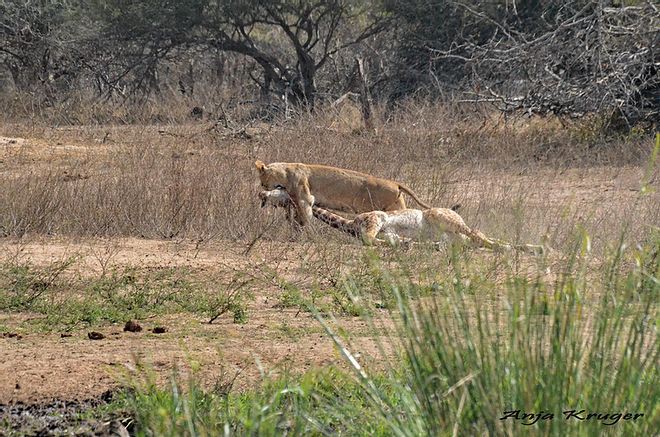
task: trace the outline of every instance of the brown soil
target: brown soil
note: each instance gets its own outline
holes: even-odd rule
[[[210,325],[202,318],[187,314],[175,314],[138,321],[143,329],[139,332],[124,332],[123,323],[76,330],[66,336],[59,332],[45,334],[24,329],[26,320],[41,316],[34,314],[0,313],[0,328],[20,335],[0,335],[0,403],[46,403],[53,400],[90,399],[116,387],[136,370],[136,363],[147,363],[162,382],[176,369],[187,373],[193,363],[199,363],[200,378],[210,384],[231,380],[237,372],[236,387],[245,387],[259,380],[260,373],[286,369],[298,371],[342,361],[317,321],[308,313],[276,307],[279,289],[274,286],[259,290],[250,306],[248,324],[238,325],[225,315]],[[524,197],[528,223],[538,220],[544,231],[552,232],[555,221],[547,219],[548,215],[564,216],[566,220],[592,219],[606,230],[626,221],[635,223],[639,231],[657,224],[660,194],[642,195],[639,186],[644,173],[643,167],[598,167],[513,173],[489,170],[485,175],[475,170],[453,172],[460,178],[446,184],[447,198],[463,205],[461,212],[469,223],[497,236],[508,224],[488,220],[498,210],[480,211],[480,206],[501,198]],[[3,258],[20,257],[38,265],[46,265],[75,254],[82,258],[75,265],[81,274],[93,275],[101,273],[104,257],[111,258],[112,266],[165,267],[185,267],[200,272],[214,273],[220,265],[240,271],[251,271],[268,260],[277,259],[277,270],[283,277],[305,283],[309,278],[300,277],[300,268],[309,255],[310,245],[303,235],[297,243],[260,241],[248,252],[249,243],[217,240],[199,247],[188,241],[163,241],[128,238],[107,240],[33,236],[19,241],[0,239],[0,253]],[[16,138],[0,137],[0,176],[7,179],[28,172],[52,172],[71,159],[85,160],[102,152],[114,136],[109,130],[107,135],[100,135],[87,146],[65,142],[74,135],[62,133],[62,141],[46,144]],[[340,317],[338,323],[354,336],[353,350],[367,357],[377,357],[376,341],[361,318]],[[91,330],[102,332],[104,339],[92,341],[87,336]],[[166,332],[157,335],[152,332],[155,327],[166,327]],[[62,173],[61,177],[84,178],[85,174],[70,175]],[[644,219],[636,220],[630,214],[644,214]],[[657,171],[650,183],[657,187]]]
[[[260,372],[278,371],[285,368],[298,371],[339,361],[337,352],[317,321],[307,313],[292,309],[275,308],[274,290],[263,289],[249,308],[249,321],[245,324],[234,324],[230,317],[222,317],[210,325],[202,318],[187,314],[176,314],[138,321],[143,329],[139,332],[124,332],[122,325],[108,325],[74,331],[70,337],[57,333],[21,332],[20,337],[0,338],[0,348],[3,352],[3,359],[0,363],[0,404],[20,402],[31,403],[44,402],[55,399],[85,399],[94,397],[117,386],[136,369],[136,362],[148,364],[163,381],[176,369],[185,372],[193,362],[201,364],[200,377],[210,383],[221,382],[240,372],[235,384],[239,388],[258,380]],[[210,269],[219,264],[248,268],[250,263],[261,263],[258,249],[250,256],[239,255],[246,246],[234,243],[218,243],[200,250],[193,244],[133,239],[119,239],[112,242],[117,251],[113,259],[114,265],[149,266],[184,266],[196,269]],[[75,242],[62,239],[43,239],[25,243],[0,242],[0,252],[16,253],[36,264],[47,264],[74,254],[82,257],[78,265],[89,273],[99,269],[93,252],[104,244],[100,240]],[[26,320],[39,315],[0,313],[0,324],[11,331],[21,330]],[[366,323],[358,318],[343,318],[340,325],[356,335],[366,332]],[[376,347],[367,336],[357,340],[357,351],[373,353]],[[92,330],[104,334],[104,339],[92,341],[87,336]],[[164,326],[168,330],[162,334],[152,334],[153,328]]]

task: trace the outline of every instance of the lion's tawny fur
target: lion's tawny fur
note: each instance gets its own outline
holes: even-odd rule
[[[264,190],[271,190],[278,187],[285,187],[292,200],[297,221],[301,224],[306,224],[313,216],[311,206],[313,196],[318,207],[353,213],[360,213],[377,210],[390,211],[406,209],[403,192],[409,195],[424,208],[429,208],[407,187],[397,182],[350,170],[323,165],[296,163],[276,163],[266,164],[258,160],[255,163],[261,185]]]

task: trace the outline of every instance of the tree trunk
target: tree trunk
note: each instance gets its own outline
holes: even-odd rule
[[[369,93],[366,74],[364,68],[362,58],[356,58],[356,67],[359,90],[361,109],[365,129],[372,132],[375,130],[373,122],[371,101],[369,97]]]
[[[260,99],[261,103],[270,103],[270,93],[272,78],[268,73],[268,72],[264,70],[264,78],[263,82],[260,87]]]
[[[303,99],[302,101],[306,103],[311,111],[314,107],[316,90],[315,85],[315,77],[316,69],[315,62],[308,53],[298,53],[300,73],[302,84],[302,95]]]

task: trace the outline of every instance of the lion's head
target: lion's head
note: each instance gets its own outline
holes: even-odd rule
[[[287,181],[287,175],[285,170],[282,166],[268,165],[258,159],[254,164],[257,170],[261,186],[265,190],[273,190],[279,186],[284,187]]]

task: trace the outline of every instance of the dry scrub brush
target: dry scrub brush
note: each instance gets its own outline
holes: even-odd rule
[[[36,143],[50,145],[71,142],[89,148],[83,159],[50,160],[46,151],[14,165],[11,156],[0,172],[0,232],[5,236],[44,234],[102,236],[133,236],[158,239],[189,238],[204,241],[212,239],[254,240],[274,218],[258,210],[256,178],[252,169],[254,160],[320,163],[354,169],[406,183],[424,199],[439,207],[461,202],[467,222],[499,237],[538,241],[547,233],[561,245],[578,221],[597,238],[619,233],[625,220],[634,238],[640,238],[650,225],[658,225],[657,194],[598,200],[570,198],[546,199],[546,190],[553,190],[569,169],[589,165],[615,167],[628,164],[641,168],[653,147],[653,141],[646,137],[627,136],[607,144],[584,140],[581,125],[564,126],[551,119],[505,120],[459,106],[433,105],[412,101],[395,110],[378,109],[383,120],[376,133],[357,135],[327,128],[335,115],[331,110],[302,115],[270,125],[247,125],[239,130],[205,122],[133,126],[91,126],[54,129],[38,125],[7,125],[0,130],[3,135],[23,136]],[[287,238],[283,220],[273,226],[277,238]],[[657,186],[657,171],[650,172],[649,184]],[[641,182],[632,181],[631,189],[639,189]]]

